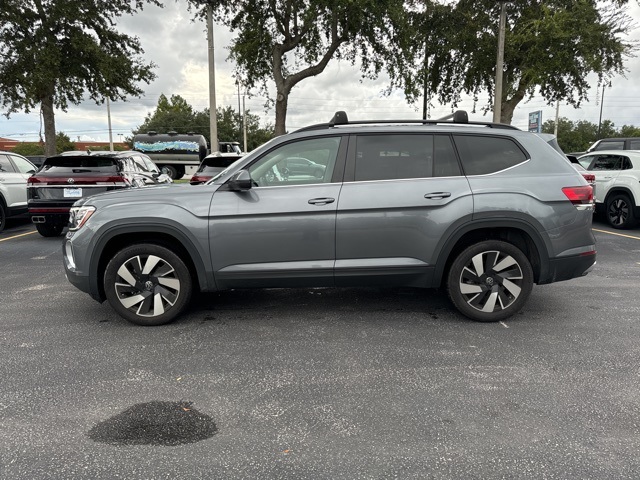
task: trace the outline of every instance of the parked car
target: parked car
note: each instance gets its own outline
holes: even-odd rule
[[[215,152],[206,156],[202,161],[197,171],[190,179],[190,184],[197,185],[205,183],[228,167],[234,162],[242,157],[242,153],[227,153]]]
[[[345,112],[337,112],[330,123],[307,127],[271,140],[240,160],[206,184],[196,188],[152,189],[139,192],[115,192],[79,200],[72,209],[69,233],[63,241],[63,261],[68,281],[100,302],[107,300],[124,319],[143,326],[169,323],[187,308],[193,291],[272,287],[406,286],[424,288],[445,286],[453,304],[463,314],[476,321],[500,321],[522,309],[534,286],[587,275],[596,261],[595,240],[592,231],[592,189],[574,168],[537,135],[502,124],[469,122],[465,112],[457,112],[448,124],[442,120],[349,122]],[[280,161],[294,157],[312,159],[325,167],[324,177],[276,175]]]
[[[573,152],[571,154],[579,157],[588,153],[606,150],[640,150],[640,137],[627,137],[623,138],[607,138],[598,140],[591,145],[585,152]]]
[[[6,218],[11,216],[23,214],[27,212],[27,178],[38,169],[29,161],[20,155],[10,152],[0,151],[0,232],[3,231],[6,225]]]
[[[70,209],[74,202],[81,198],[96,194],[115,190],[137,188],[172,183],[171,178],[161,173],[156,165],[145,155],[138,152],[110,152],[66,152],[60,155],[47,158],[39,171],[28,179],[28,211],[39,233],[46,237],[59,236],[68,222]]]
[[[640,151],[630,151],[611,150],[593,152],[577,159],[582,165],[586,165],[587,170],[595,176],[596,186],[596,211],[605,213],[608,223],[615,228],[622,229],[635,227],[640,219]]]

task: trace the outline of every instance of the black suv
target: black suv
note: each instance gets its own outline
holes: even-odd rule
[[[47,237],[59,236],[68,222],[70,209],[74,202],[81,198],[95,194],[120,189],[137,188],[146,186],[171,183],[170,177],[161,173],[156,165],[145,155],[134,151],[120,152],[82,152],[74,151],[47,158],[38,172],[29,178],[27,188],[28,210],[32,220],[41,235]]]

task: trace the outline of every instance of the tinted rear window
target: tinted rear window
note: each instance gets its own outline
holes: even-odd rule
[[[527,157],[520,147],[512,139],[502,137],[464,135],[455,135],[454,140],[460,156],[464,170],[466,175],[481,175],[494,173],[517,165],[527,160]]]
[[[79,157],[65,156],[63,157],[54,157],[46,159],[42,168],[43,171],[55,171],[75,173],[84,173],[84,171],[93,172],[117,172],[116,160],[106,157],[95,157],[85,156]]]

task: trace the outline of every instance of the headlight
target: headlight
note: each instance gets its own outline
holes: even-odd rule
[[[76,231],[82,227],[95,211],[97,209],[93,206],[82,206],[78,207],[72,207],[70,211],[69,224],[69,231]]]

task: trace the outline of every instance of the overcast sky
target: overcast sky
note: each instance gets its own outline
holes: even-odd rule
[[[131,17],[124,17],[119,22],[119,28],[126,33],[138,36],[145,51],[145,60],[157,63],[157,79],[149,85],[143,84],[145,96],[111,104],[111,116],[114,141],[130,135],[133,129],[142,124],[146,115],[154,110],[160,94],[183,96],[197,111],[208,107],[207,45],[204,22],[193,22],[184,1],[166,1],[164,9],[149,6],[143,12]],[[383,93],[389,82],[384,76],[375,81],[362,80],[359,71],[345,62],[331,61],[326,70],[319,76],[302,81],[291,93],[287,121],[288,131],[330,119],[336,110],[345,110],[352,119],[391,119],[421,118],[422,106],[408,106],[400,90],[386,97]],[[615,77],[610,88],[605,89],[602,118],[611,120],[618,127],[626,124],[640,126],[640,58],[627,59],[627,78]],[[56,128],[73,139],[108,141],[108,128],[106,106],[87,101],[78,106],[71,105],[67,112],[56,111]],[[220,26],[214,26],[217,105],[238,108],[238,98],[235,80],[232,76],[233,65],[227,61],[228,49],[232,34]],[[41,125],[38,111],[30,114],[13,114],[10,119],[0,115],[0,137],[22,140],[37,140]],[[575,120],[583,119],[598,124],[601,93],[594,77],[588,101],[578,109],[560,104],[560,115]],[[543,121],[555,118],[555,107],[547,105],[539,95],[528,102],[521,102],[515,111],[513,125],[526,130],[529,112],[543,110]],[[269,122],[274,123],[275,111],[264,111],[265,97],[246,97],[246,108]],[[471,120],[492,121],[491,112],[483,117],[481,109],[472,115],[473,102],[468,98],[457,106],[469,111]],[[435,105],[430,116],[436,118],[452,112],[451,105]],[[632,0],[628,13],[635,19],[640,19],[640,6]],[[640,40],[640,29],[636,28],[631,37]]]

